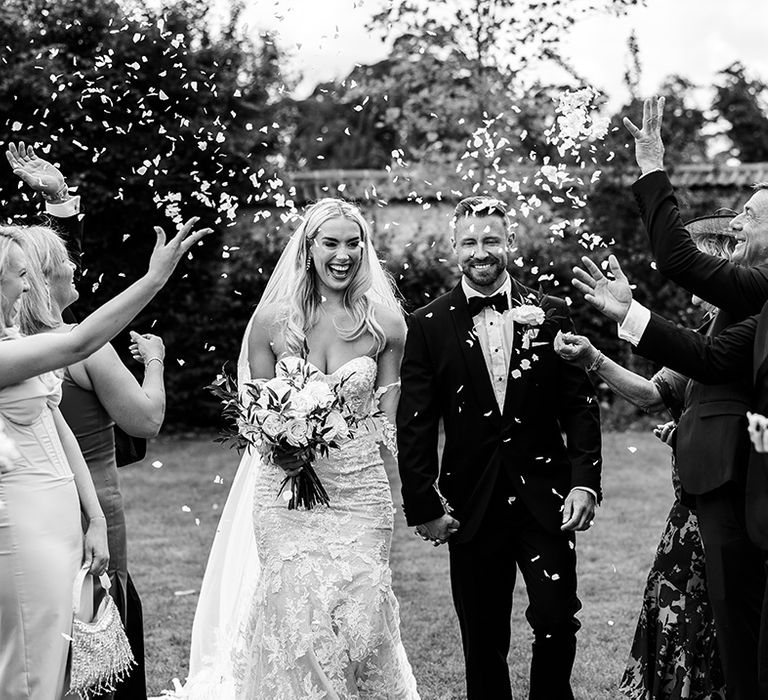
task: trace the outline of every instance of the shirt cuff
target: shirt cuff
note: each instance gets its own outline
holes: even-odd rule
[[[662,168],[656,168],[643,173],[642,173],[638,179],[639,180],[643,179],[643,178],[652,173],[658,172],[662,172],[665,170]]]
[[[575,490],[580,490],[585,491],[592,495],[596,504],[598,501],[598,497],[596,492],[592,489],[588,487],[584,486],[574,486],[571,490],[572,493]]]
[[[634,346],[638,345],[651,319],[651,311],[633,299],[631,303],[630,308],[623,322],[618,325],[618,335],[620,339],[630,342]]]
[[[51,215],[58,218],[68,218],[80,214],[80,195],[76,195],[63,202],[59,203],[54,203],[46,202],[46,212]]]

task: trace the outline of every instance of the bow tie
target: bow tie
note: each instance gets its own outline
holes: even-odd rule
[[[487,307],[493,307],[500,313],[509,309],[507,293],[501,292],[490,296],[475,296],[471,297],[467,300],[470,316],[474,317],[479,314]]]

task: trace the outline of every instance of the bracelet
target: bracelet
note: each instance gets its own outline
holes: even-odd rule
[[[160,363],[162,367],[163,365],[164,367],[164,361],[158,357],[153,357],[151,358],[145,362],[145,369],[147,368],[152,361],[156,361]]]
[[[67,196],[69,191],[68,186],[65,182],[62,186],[57,192],[52,195],[42,192],[40,193],[45,201],[50,202],[60,203],[59,200],[64,200]]]
[[[602,352],[598,351],[598,355],[586,369],[586,372],[591,373],[598,372],[606,360],[606,356]]]

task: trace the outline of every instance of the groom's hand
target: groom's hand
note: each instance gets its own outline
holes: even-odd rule
[[[575,276],[572,282],[577,289],[584,294],[585,300],[605,315],[618,323],[622,323],[626,317],[632,302],[632,289],[615,256],[610,255],[608,259],[610,271],[614,278],[613,280],[608,279],[594,262],[587,257],[581,258],[585,269],[574,267],[573,272]]]
[[[432,541],[435,546],[446,543],[451,535],[458,531],[460,525],[459,521],[447,514],[445,514],[439,518],[417,526],[415,530],[417,535],[426,541]]]
[[[622,122],[635,140],[635,154],[637,163],[641,170],[641,176],[651,171],[663,169],[664,146],[661,137],[661,127],[665,98],[661,96],[658,100],[646,99],[643,105],[643,113],[642,130],[638,128],[629,118],[625,117]]]
[[[563,522],[561,530],[583,531],[591,527],[595,512],[595,500],[593,495],[587,491],[577,488],[572,490],[565,500],[563,511]]]

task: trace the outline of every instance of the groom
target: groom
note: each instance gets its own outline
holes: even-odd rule
[[[525,580],[530,603],[526,615],[534,632],[530,700],[573,700],[570,678],[580,624],[575,616],[581,605],[576,592],[575,531],[590,528],[600,493],[601,445],[599,411],[592,385],[585,372],[561,360],[552,349],[556,332],[573,328],[565,302],[536,294],[510,277],[507,266],[512,238],[505,203],[486,197],[470,197],[458,203],[453,216],[454,246],[463,278],[453,290],[411,315],[401,371],[402,388],[397,417],[399,463],[406,520],[421,536],[437,545],[449,541],[451,587],[463,641],[468,700],[503,700],[512,698],[507,659],[510,643],[510,615],[517,568]],[[442,418],[446,440],[440,465],[438,459],[438,432]]]

